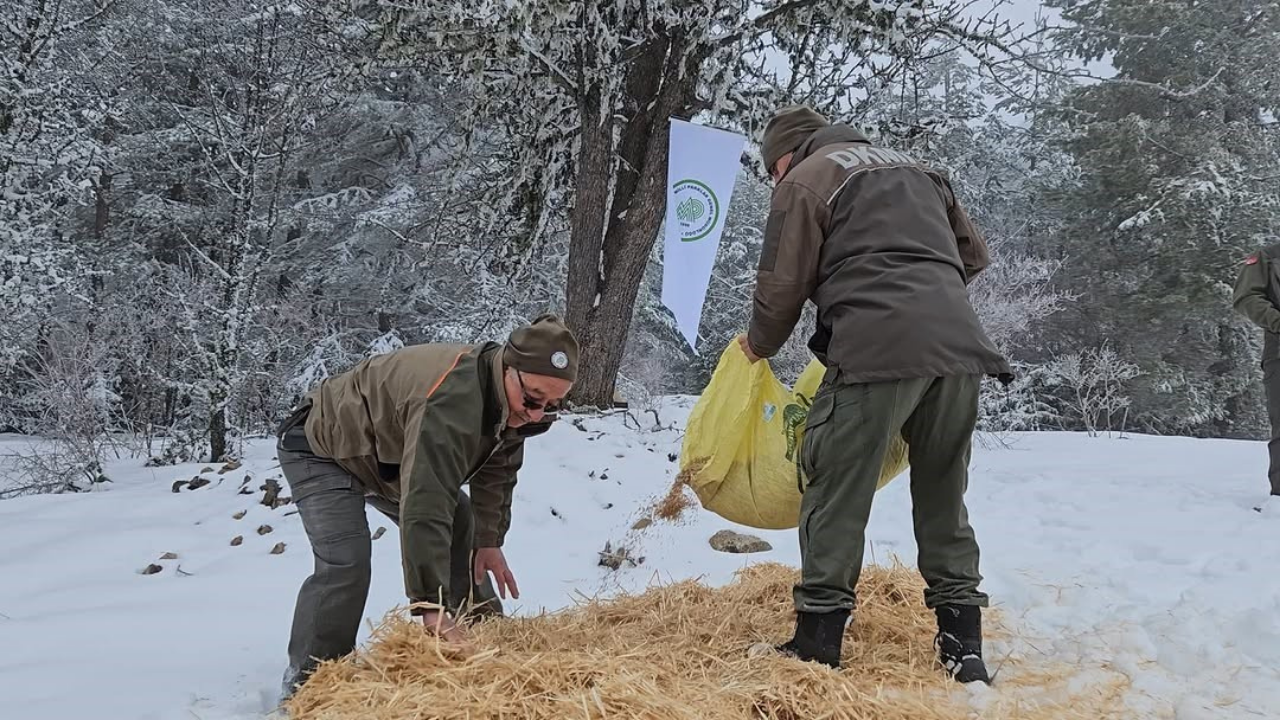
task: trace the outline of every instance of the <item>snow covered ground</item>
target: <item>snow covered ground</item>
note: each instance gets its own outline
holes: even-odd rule
[[[1265,486],[1265,448],[1258,443],[1139,437],[1112,439],[1048,433],[1012,436],[1010,447],[977,450],[972,466],[970,512],[983,549],[984,586],[1016,635],[988,644],[992,665],[1014,653],[1001,678],[1011,688],[1021,671],[1045,660],[1082,667],[1082,682],[1106,670],[1130,676],[1132,717],[1184,719],[1280,717],[1280,522],[1250,510]],[[18,498],[0,504],[0,718],[31,720],[77,718],[222,720],[260,718],[275,705],[295,591],[312,566],[304,533],[291,504],[272,510],[258,503],[262,481],[279,475],[270,441],[254,443],[243,466],[194,491],[170,492],[173,481],[193,478],[203,465],[144,469],[137,460],[110,467],[115,483],[91,494]],[[795,532],[753,532],[773,543],[774,551],[746,556],[715,553],[706,541],[717,529],[739,529],[696,507],[678,524],[658,523],[636,534],[629,528],[670,485],[689,399],[668,401],[659,416],[675,429],[637,431],[618,416],[584,419],[581,429],[567,422],[531,444],[506,553],[522,590],[519,612],[565,607],[577,596],[641,588],[651,581],[696,577],[721,583],[745,563],[766,560],[798,563]],[[870,530],[871,558],[914,560],[907,484],[902,476],[878,495]],[[389,530],[374,543],[375,576],[366,616],[372,622],[403,601],[395,527],[371,509],[370,526]],[[629,538],[645,562],[613,573],[597,565],[599,550]],[[236,493],[248,473],[253,495]],[[153,575],[139,573],[152,562],[164,568]]]

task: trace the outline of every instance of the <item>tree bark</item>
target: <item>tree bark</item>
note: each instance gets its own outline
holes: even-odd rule
[[[609,179],[612,173],[612,120],[601,115],[600,90],[595,89],[584,94],[581,104],[582,129],[580,139],[574,206],[571,218],[571,234],[566,289],[568,326],[582,333],[589,329],[591,312],[601,289],[601,257],[609,192]]]
[[[208,428],[210,444],[210,454],[208,462],[215,463],[224,461],[227,457],[227,430],[225,404],[226,398],[220,393],[214,393],[210,395],[211,409]]]
[[[93,232],[93,237],[99,240],[103,239],[110,223],[110,195],[113,176],[104,171],[100,173],[97,181],[94,185],[95,197],[95,212]]]
[[[672,44],[668,38],[654,38],[629,66],[626,84],[626,111],[629,117],[618,147],[619,165],[616,172],[616,181],[609,219],[608,235],[613,235],[624,220],[623,212],[629,207],[641,178],[641,174],[652,131],[657,118],[652,110],[654,101],[662,85],[664,65]]]
[[[696,83],[705,54],[686,52],[686,40],[677,36],[666,43],[661,72],[661,82],[652,92],[656,96],[637,103],[621,148],[636,174],[634,182],[624,177],[619,184],[630,197],[619,197],[612,207],[606,227],[602,212],[591,215],[600,222],[602,242],[595,245],[598,250],[589,257],[575,256],[571,247],[568,296],[568,319],[582,346],[579,376],[570,400],[578,406],[604,408],[611,406],[635,306],[637,295],[665,210],[665,187],[669,131],[668,117],[685,114],[696,99]],[[588,164],[579,164],[578,188],[608,188],[614,177],[587,175]],[[573,284],[589,270],[595,274],[595,291],[589,297]],[[643,81],[630,86],[643,91]],[[650,68],[641,69],[639,62],[636,72],[652,72]],[[587,135],[583,134],[583,148],[587,148]]]

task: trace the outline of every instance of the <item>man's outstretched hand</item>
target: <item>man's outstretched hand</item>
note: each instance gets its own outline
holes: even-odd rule
[[[429,610],[422,615],[423,625],[428,631],[436,634],[449,643],[465,647],[469,642],[465,628],[456,624],[449,615],[438,610]]]
[[[753,350],[750,345],[747,335],[744,334],[737,337],[742,350],[746,356],[750,363],[754,364],[761,359]]]
[[[492,573],[494,580],[494,584],[502,599],[507,599],[509,592],[512,599],[519,599],[519,591],[513,574],[508,566],[501,548],[493,547],[479,548],[475,551],[474,566],[474,580],[477,585],[483,583],[486,573]]]

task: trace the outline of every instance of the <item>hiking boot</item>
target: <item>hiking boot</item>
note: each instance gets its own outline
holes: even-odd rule
[[[793,639],[775,648],[776,652],[805,661],[817,662],[836,669],[840,668],[842,641],[846,624],[850,615],[849,610],[839,610],[829,613],[818,613],[798,612]]]
[[[285,671],[281,684],[281,691],[278,704],[282,705],[290,699],[295,694],[297,690],[309,677],[311,673],[306,670],[291,666]]]
[[[935,637],[935,647],[940,663],[957,682],[965,683],[979,681],[990,684],[990,679],[982,655],[981,607],[962,605],[944,605],[935,609],[938,626],[938,631]]]

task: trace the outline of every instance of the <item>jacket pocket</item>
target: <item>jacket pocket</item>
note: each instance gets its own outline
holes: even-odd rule
[[[786,223],[787,211],[783,209],[771,210],[767,220],[758,269],[764,272],[773,272],[776,268],[782,237],[782,231]]]

